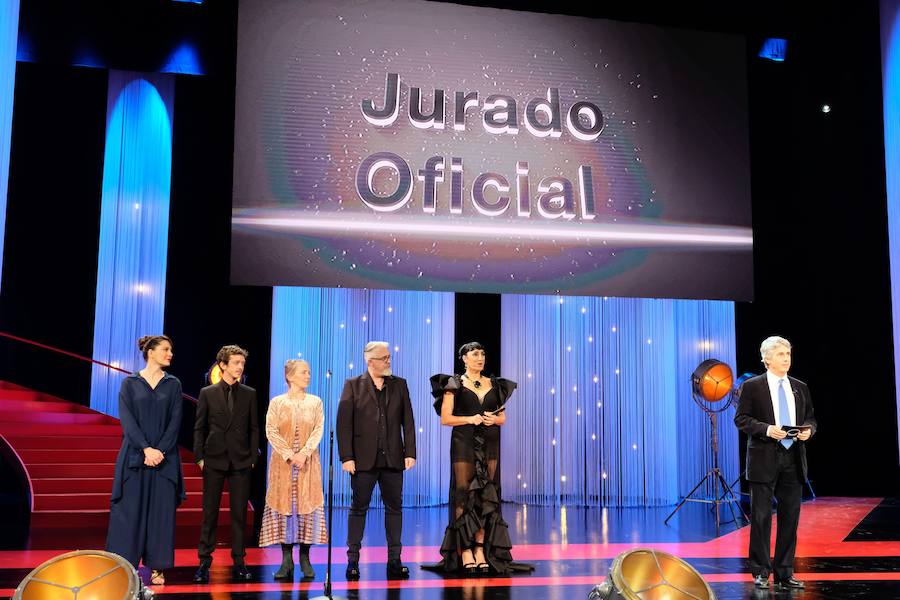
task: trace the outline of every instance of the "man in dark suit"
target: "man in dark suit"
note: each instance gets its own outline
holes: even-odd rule
[[[796,546],[803,483],[807,478],[806,441],[815,433],[817,426],[809,389],[805,383],[787,375],[791,365],[791,345],[786,339],[772,335],[761,343],[760,351],[767,373],[744,381],[739,393],[740,397],[734,420],[737,427],[747,435],[746,474],[751,493],[751,523],[749,549],[749,562],[756,587],[764,589],[769,587],[768,576],[771,571],[777,587],[801,589],[805,585],[793,577],[793,564]],[[770,546],[773,494],[777,501],[777,529],[774,561],[770,561]],[[793,437],[781,427],[792,425],[810,426]]]
[[[351,475],[352,503],[348,521],[348,563],[346,574],[348,580],[359,580],[359,557],[366,516],[374,486],[378,483],[385,509],[385,526],[388,549],[387,577],[392,580],[409,578],[409,569],[401,563],[402,499],[403,471],[412,468],[416,461],[415,428],[411,402],[406,381],[392,374],[390,349],[386,342],[368,342],[364,351],[367,369],[362,375],[346,380],[338,407],[337,420],[338,447],[343,470]]]
[[[203,474],[203,517],[198,552],[200,564],[193,579],[198,583],[208,583],[224,481],[228,480],[232,534],[233,578],[240,581],[250,581],[252,577],[244,563],[244,533],[251,480],[251,470],[257,463],[259,436],[256,391],[240,382],[248,353],[239,346],[229,345],[220,349],[215,360],[222,372],[222,381],[202,389],[199,396],[194,432],[194,456]]]

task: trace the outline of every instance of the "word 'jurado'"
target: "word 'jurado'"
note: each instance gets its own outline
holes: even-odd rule
[[[531,134],[540,138],[560,138],[562,131],[559,88],[550,87],[545,98],[537,97],[528,101],[525,108],[524,125]],[[492,134],[505,134],[516,135],[519,131],[519,120],[516,100],[509,95],[494,94],[487,97],[483,103],[482,123],[486,131]],[[583,141],[594,141],[599,137],[604,125],[603,114],[597,106],[587,101],[579,101],[572,104],[566,113],[566,126],[571,136]],[[370,124],[381,127],[389,126],[395,123],[400,113],[400,76],[396,73],[387,73],[383,108],[377,109],[372,99],[364,99],[361,103],[362,114]],[[408,113],[410,124],[419,129],[444,129],[446,121],[445,91],[435,88],[431,110],[427,114],[422,107],[422,96],[420,87],[410,87]],[[454,97],[453,128],[457,131],[466,131],[466,112],[479,106],[478,91],[456,91]],[[543,124],[538,118],[538,114],[543,115]]]
[[[401,209],[410,201],[413,191],[413,173],[409,165],[401,156],[388,152],[378,152],[366,158],[359,166],[355,180],[357,193],[364,203],[376,212],[393,212]],[[518,217],[530,217],[532,212],[528,162],[518,161],[516,165],[516,198],[514,202],[508,194],[511,184],[502,174],[491,172],[482,173],[476,177],[471,187],[471,203],[479,214],[487,216],[503,215],[514,203]],[[538,214],[545,219],[573,219],[576,215],[576,198],[572,182],[564,177],[546,177],[540,180],[537,189],[540,194],[536,204]],[[437,184],[445,182],[445,159],[441,156],[433,156],[426,161],[424,169],[418,171],[417,180],[423,183],[422,208],[425,213],[436,213]],[[581,165],[577,171],[580,196],[580,218],[591,221],[596,216],[591,166]],[[461,214],[463,210],[463,160],[452,156],[450,163],[450,188],[449,210],[450,214]],[[398,180],[396,189],[388,195],[377,194],[372,186],[376,175],[382,168],[395,172]],[[487,196],[488,188],[496,191],[497,197],[491,201]]]

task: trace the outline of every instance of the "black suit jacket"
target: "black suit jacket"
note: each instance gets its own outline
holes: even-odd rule
[[[778,441],[766,435],[768,426],[776,424],[773,401],[765,374],[745,380],[739,391],[739,403],[734,419],[736,426],[747,435],[746,470],[746,480],[754,482],[769,483],[775,480],[777,463],[776,453]],[[811,426],[813,435],[818,428],[808,387],[804,382],[788,376],[795,401],[795,417],[797,424]],[[803,477],[807,479],[807,463],[805,442],[795,439],[799,452]]]
[[[228,470],[230,462],[234,469],[242,469],[255,465],[258,459],[259,433],[256,393],[254,389],[239,383],[234,395],[234,409],[228,414],[226,392],[220,383],[203,388],[199,396],[194,431],[194,452],[196,461],[204,460],[204,467],[211,467],[222,470]]]
[[[340,462],[355,460],[357,470],[363,471],[370,470],[375,466],[377,455],[377,439],[378,411],[374,385],[369,373],[365,371],[362,375],[346,380],[339,403],[337,415],[337,433]],[[400,469],[404,469],[404,457],[416,458],[415,426],[412,408],[406,380],[395,376],[384,377],[387,428],[386,453],[389,466]]]

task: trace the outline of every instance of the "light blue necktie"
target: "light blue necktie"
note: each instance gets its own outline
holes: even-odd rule
[[[784,378],[779,381],[778,395],[779,409],[779,419],[782,426],[788,425],[794,425],[791,421],[786,394],[784,387]],[[793,445],[793,439],[785,438],[780,441],[783,446],[788,449]]]

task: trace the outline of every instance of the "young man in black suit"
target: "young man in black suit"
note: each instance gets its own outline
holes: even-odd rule
[[[244,563],[244,532],[251,481],[251,471],[258,459],[259,434],[256,391],[240,382],[248,355],[247,351],[235,345],[221,347],[215,359],[222,372],[222,380],[201,390],[199,397],[194,430],[194,456],[203,474],[203,519],[198,547],[199,565],[193,580],[198,583],[208,582],[220,505],[224,482],[228,479],[232,533],[233,579],[249,582],[252,578]]]
[[[352,504],[348,520],[348,565],[345,573],[348,580],[359,580],[359,557],[366,516],[374,486],[378,483],[385,509],[385,526],[388,549],[387,578],[392,579],[407,579],[410,571],[401,561],[402,497],[403,471],[412,468],[416,461],[415,428],[411,402],[406,381],[392,374],[390,349],[386,342],[368,342],[364,351],[367,369],[362,375],[346,380],[339,404],[337,416],[337,432],[339,452],[343,470],[351,474]]]
[[[737,427],[747,435],[746,474],[751,493],[751,524],[749,548],[749,561],[756,588],[769,588],[768,578],[771,571],[777,587],[803,589],[804,583],[792,577],[803,485],[807,478],[806,441],[815,433],[817,426],[809,389],[805,383],[787,375],[791,365],[791,345],[786,339],[772,335],[761,343],[760,351],[767,373],[744,381],[739,393],[740,397],[734,420]],[[774,561],[770,561],[770,544],[773,494],[777,501],[777,529]],[[802,425],[810,427],[792,438],[781,428],[786,425]]]

